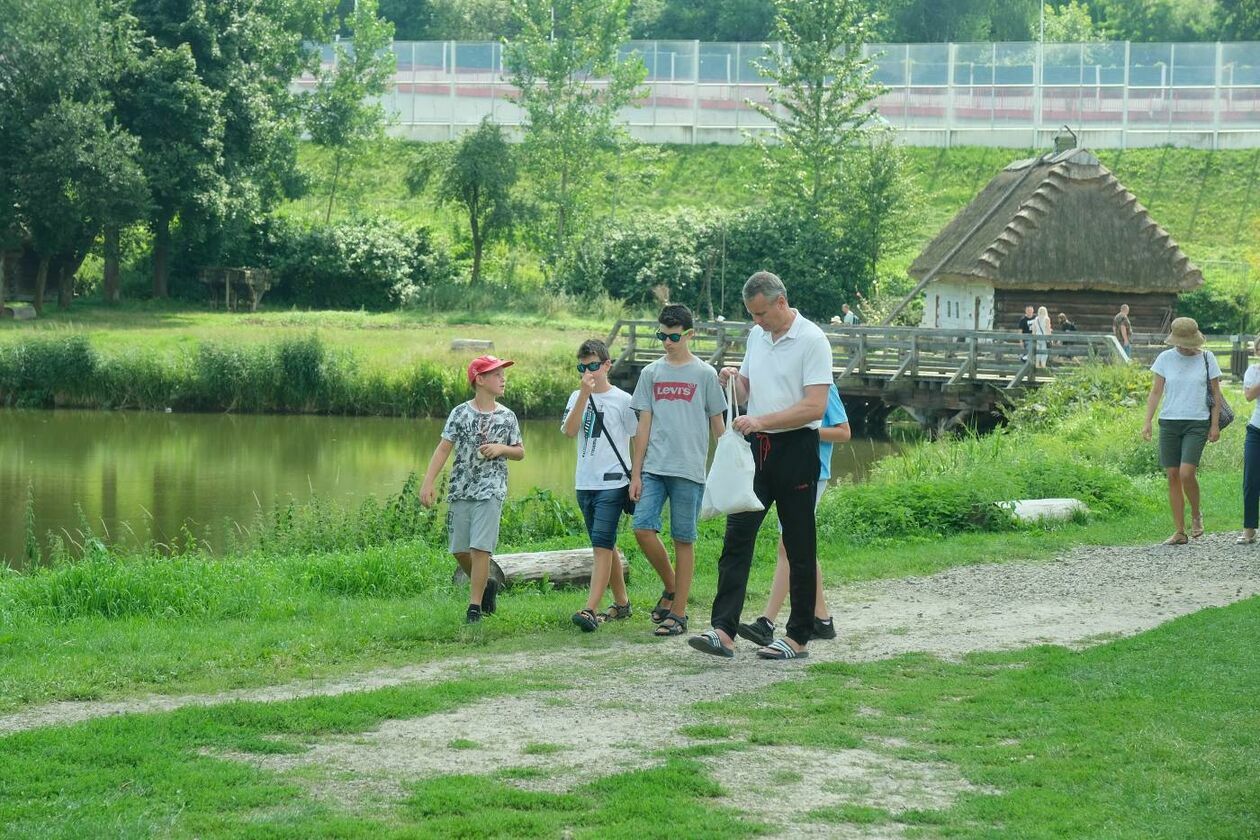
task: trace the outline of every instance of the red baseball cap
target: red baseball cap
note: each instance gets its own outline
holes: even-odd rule
[[[491,355],[483,355],[471,361],[467,370],[469,385],[475,384],[475,378],[480,375],[513,365],[514,361],[501,359]]]

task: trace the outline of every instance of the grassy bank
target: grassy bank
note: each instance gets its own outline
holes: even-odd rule
[[[174,344],[153,346],[143,337],[71,329],[25,334],[0,345],[0,405],[43,408],[64,407],[194,411],[444,417],[453,405],[471,396],[464,368],[474,353],[448,351],[450,341],[418,328],[409,334],[414,346],[394,354],[391,365],[380,358],[364,363],[353,336],[346,333],[311,332],[256,330],[247,341],[192,340],[182,331]],[[495,352],[519,362],[512,372],[509,403],[520,417],[559,416],[574,382],[567,365],[577,345],[595,331],[575,328],[563,350],[558,339],[549,347],[526,341],[504,342],[524,351],[519,355],[496,345]]]
[[[1096,150],[1103,163],[1130,189],[1194,260],[1245,260],[1252,254],[1247,240],[1260,218],[1260,154],[1253,150],[1202,151],[1170,148]],[[648,166],[635,166],[636,178],[621,172],[614,195],[608,196],[600,212],[609,217],[683,207],[737,207],[759,202],[760,152],[750,146],[654,146]],[[923,245],[1001,169],[1013,161],[1045,151],[971,147],[939,148],[905,147],[912,181],[921,200],[914,240],[890,269],[908,263]],[[408,197],[404,183],[414,147],[403,144],[400,149],[381,154],[361,169],[362,180],[335,213],[380,212],[431,223],[454,234],[461,232],[461,220],[452,212],[434,210],[426,199]],[[322,219],[327,203],[314,196],[290,204],[284,212],[298,217]],[[328,168],[328,155],[309,145],[302,148],[302,163],[319,174]],[[329,179],[315,178],[316,190]]]

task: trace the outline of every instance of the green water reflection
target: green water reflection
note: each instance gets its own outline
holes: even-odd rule
[[[221,550],[229,521],[252,523],[260,506],[268,511],[276,501],[310,498],[311,493],[350,506],[370,495],[381,497],[398,491],[410,471],[422,473],[443,426],[440,420],[293,416],[194,415],[117,412],[0,410],[0,559],[19,566],[24,537],[23,512],[28,484],[34,491],[36,532],[44,543],[47,532],[79,534],[80,509],[93,530],[115,542],[133,543],[172,538],[185,526]],[[556,419],[524,422],[527,458],[510,466],[510,493],[519,496],[535,486],[569,494],[576,455],[574,444],[560,433]],[[833,476],[862,480],[872,462],[893,450],[894,443],[860,440],[834,447]]]

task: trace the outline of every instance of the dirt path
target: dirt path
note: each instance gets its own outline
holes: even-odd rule
[[[276,700],[362,691],[397,684],[440,680],[491,668],[497,675],[526,669],[584,676],[580,687],[553,695],[495,699],[423,718],[388,721],[372,732],[320,740],[300,755],[231,756],[276,770],[292,770],[319,795],[367,807],[400,794],[402,782],[440,773],[488,773],[519,767],[523,786],[562,791],[599,773],[652,765],[661,746],[692,743],[679,729],[698,722],[687,707],[698,700],[715,700],[800,676],[801,664],[758,662],[742,641],[735,661],[704,657],[675,639],[655,644],[618,643],[605,648],[547,654],[491,655],[367,673],[336,681],[299,683],[211,695],[157,696],[128,701],[57,703],[0,718],[0,734],[117,714],[156,711],[241,700]],[[1082,646],[1143,631],[1181,615],[1260,594],[1260,546],[1234,546],[1231,535],[1210,535],[1188,547],[1084,548],[1047,563],[971,566],[928,577],[872,582],[829,591],[840,638],[812,645],[810,662],[874,660],[917,651],[952,658],[974,651],[1016,649],[1042,643]],[[782,747],[751,749],[713,769],[730,793],[729,804],[776,823],[786,835],[807,836],[823,828],[834,837],[838,826],[783,822],[783,815],[853,801],[891,811],[944,807],[969,785],[948,767],[900,761],[873,744],[870,749],[828,752]],[[821,766],[826,783],[783,777],[775,787],[764,782],[779,769],[803,763]]]

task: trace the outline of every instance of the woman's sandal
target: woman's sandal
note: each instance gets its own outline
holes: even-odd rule
[[[598,620],[602,623],[615,620],[622,620],[630,618],[632,614],[631,604],[627,602],[625,605],[611,604],[606,611],[600,612],[597,616]]]
[[[686,632],[688,621],[688,616],[680,616],[670,612],[663,621],[655,630],[653,635],[659,637],[667,637],[680,635]]]
[[[1254,544],[1257,540],[1257,536],[1254,534],[1250,536],[1243,534],[1238,537],[1235,542],[1236,544],[1241,545]]]
[[[572,622],[583,630],[583,632],[591,632],[597,630],[599,626],[599,622],[598,617],[594,611],[590,609],[583,609],[572,616]]]
[[[1185,532],[1178,531],[1162,543],[1165,545],[1183,545],[1188,544],[1189,540]]]
[[[672,610],[673,601],[675,593],[664,589],[657,604],[652,610],[650,614],[652,621],[657,624],[664,622]],[[661,606],[664,601],[670,602],[670,606]]]
[[[1199,520],[1192,520],[1192,526],[1189,535],[1190,538],[1195,539],[1202,537],[1204,534],[1204,530],[1201,519]]]

